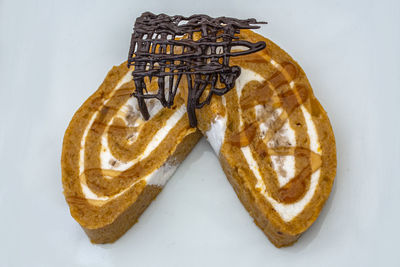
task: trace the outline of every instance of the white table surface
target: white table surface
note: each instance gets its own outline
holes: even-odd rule
[[[0,0],[0,241],[0,266],[276,266],[400,266],[398,241],[400,237],[400,179],[399,175],[400,157],[400,1],[245,1],[231,0],[226,6],[216,0],[126,1],[22,1]],[[293,247],[276,249],[255,224],[242,206],[224,175],[208,143],[203,139],[181,166],[162,192],[142,216],[137,224],[115,243],[108,245],[92,245],[77,223],[71,217],[62,193],[60,159],[63,134],[76,109],[96,90],[110,68],[126,59],[134,19],[146,10],[176,14],[208,13],[213,16],[223,15],[244,18],[253,17],[270,22],[258,31],[278,44],[296,59],[306,72],[316,95],[328,113],[336,136],[338,159],[337,177],[330,197],[319,218]]]

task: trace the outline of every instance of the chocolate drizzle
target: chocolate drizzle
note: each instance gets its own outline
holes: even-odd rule
[[[212,95],[223,95],[233,88],[236,80],[240,74],[240,66],[229,66],[230,57],[244,55],[256,52],[266,47],[265,42],[252,43],[244,40],[239,40],[237,36],[241,29],[255,29],[260,27],[253,24],[263,24],[253,19],[242,20],[226,17],[212,18],[206,15],[194,15],[189,17],[179,16],[170,16],[163,14],[157,15],[147,12],[136,19],[128,58],[128,67],[135,66],[132,73],[136,89],[133,95],[137,98],[140,110],[145,120],[150,119],[145,99],[155,98],[159,100],[164,107],[172,107],[178,86],[184,74],[186,78],[188,87],[187,111],[191,127],[195,127],[197,123],[195,111],[210,103]],[[145,76],[151,81],[153,77],[157,77],[158,89],[156,94],[149,93],[146,86]],[[232,51],[234,46],[239,46],[247,48],[246,50]],[[205,91],[209,93],[205,97],[201,97]]]

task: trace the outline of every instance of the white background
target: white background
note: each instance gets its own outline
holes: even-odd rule
[[[14,1],[0,0],[0,266],[276,266],[399,266],[400,213],[400,136],[399,117],[400,85],[400,1],[272,1],[230,0],[224,4],[215,0],[179,1]],[[111,66],[126,60],[134,19],[146,10],[176,14],[206,13],[215,16],[223,15],[244,18],[252,17],[270,22],[258,31],[279,45],[295,58],[305,70],[317,96],[329,115],[337,140],[338,170],[332,193],[318,220],[293,247],[276,249],[253,222],[240,203],[226,179],[210,146],[203,139],[181,166],[163,191],[142,216],[137,224],[115,243],[108,245],[92,245],[70,214],[62,193],[60,159],[63,134],[74,112],[98,88]]]

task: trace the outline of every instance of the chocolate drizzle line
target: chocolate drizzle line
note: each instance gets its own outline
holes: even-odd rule
[[[224,17],[212,18],[206,15],[193,15],[189,17],[179,16],[169,16],[165,14],[157,15],[147,12],[136,19],[128,58],[128,67],[135,66],[132,74],[136,89],[133,95],[137,98],[140,110],[145,120],[149,120],[149,113],[144,99],[156,98],[166,107],[170,108],[173,104],[181,78],[185,75],[188,85],[187,111],[191,128],[197,126],[196,110],[210,103],[212,95],[223,95],[233,88],[236,80],[240,76],[240,66],[229,66],[230,57],[244,55],[256,52],[266,47],[265,42],[252,43],[248,41],[241,40],[235,35],[240,33],[240,29],[256,29],[261,27],[253,24],[264,24],[264,22],[258,22],[254,19],[241,20],[234,18]],[[144,79],[146,76],[151,81],[153,77],[157,77],[158,89],[156,94],[148,93]],[[246,47],[246,50],[232,52],[232,48],[236,46]],[[203,93],[208,87],[208,94],[204,101],[200,101]],[[218,81],[223,87],[217,86]]]

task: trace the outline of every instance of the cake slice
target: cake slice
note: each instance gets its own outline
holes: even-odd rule
[[[329,195],[334,180],[336,169],[336,159],[335,140],[329,120],[326,113],[314,95],[305,74],[298,64],[285,52],[269,40],[249,30],[241,30],[239,38],[253,42],[265,41],[267,47],[258,53],[231,59],[231,64],[240,66],[242,72],[235,83],[235,87],[225,95],[212,97],[211,104],[197,111],[198,127],[206,137],[219,157],[223,169],[239,198],[254,220],[275,246],[279,247],[291,245],[299,238],[300,234],[307,230],[316,219]]]
[[[156,99],[150,99],[146,102],[151,119],[145,121],[139,111],[137,99],[131,95],[134,90],[134,83],[132,79],[132,68],[128,69],[126,63],[111,69],[100,88],[83,104],[75,114],[66,131],[64,138],[61,164],[64,194],[70,208],[71,215],[82,227],[93,243],[106,243],[113,242],[126,232],[137,220],[140,215],[157,195],[178,166],[202,136],[196,128],[190,128],[184,101],[178,91],[171,108],[164,108]],[[156,80],[146,86],[151,93],[156,87]]]

